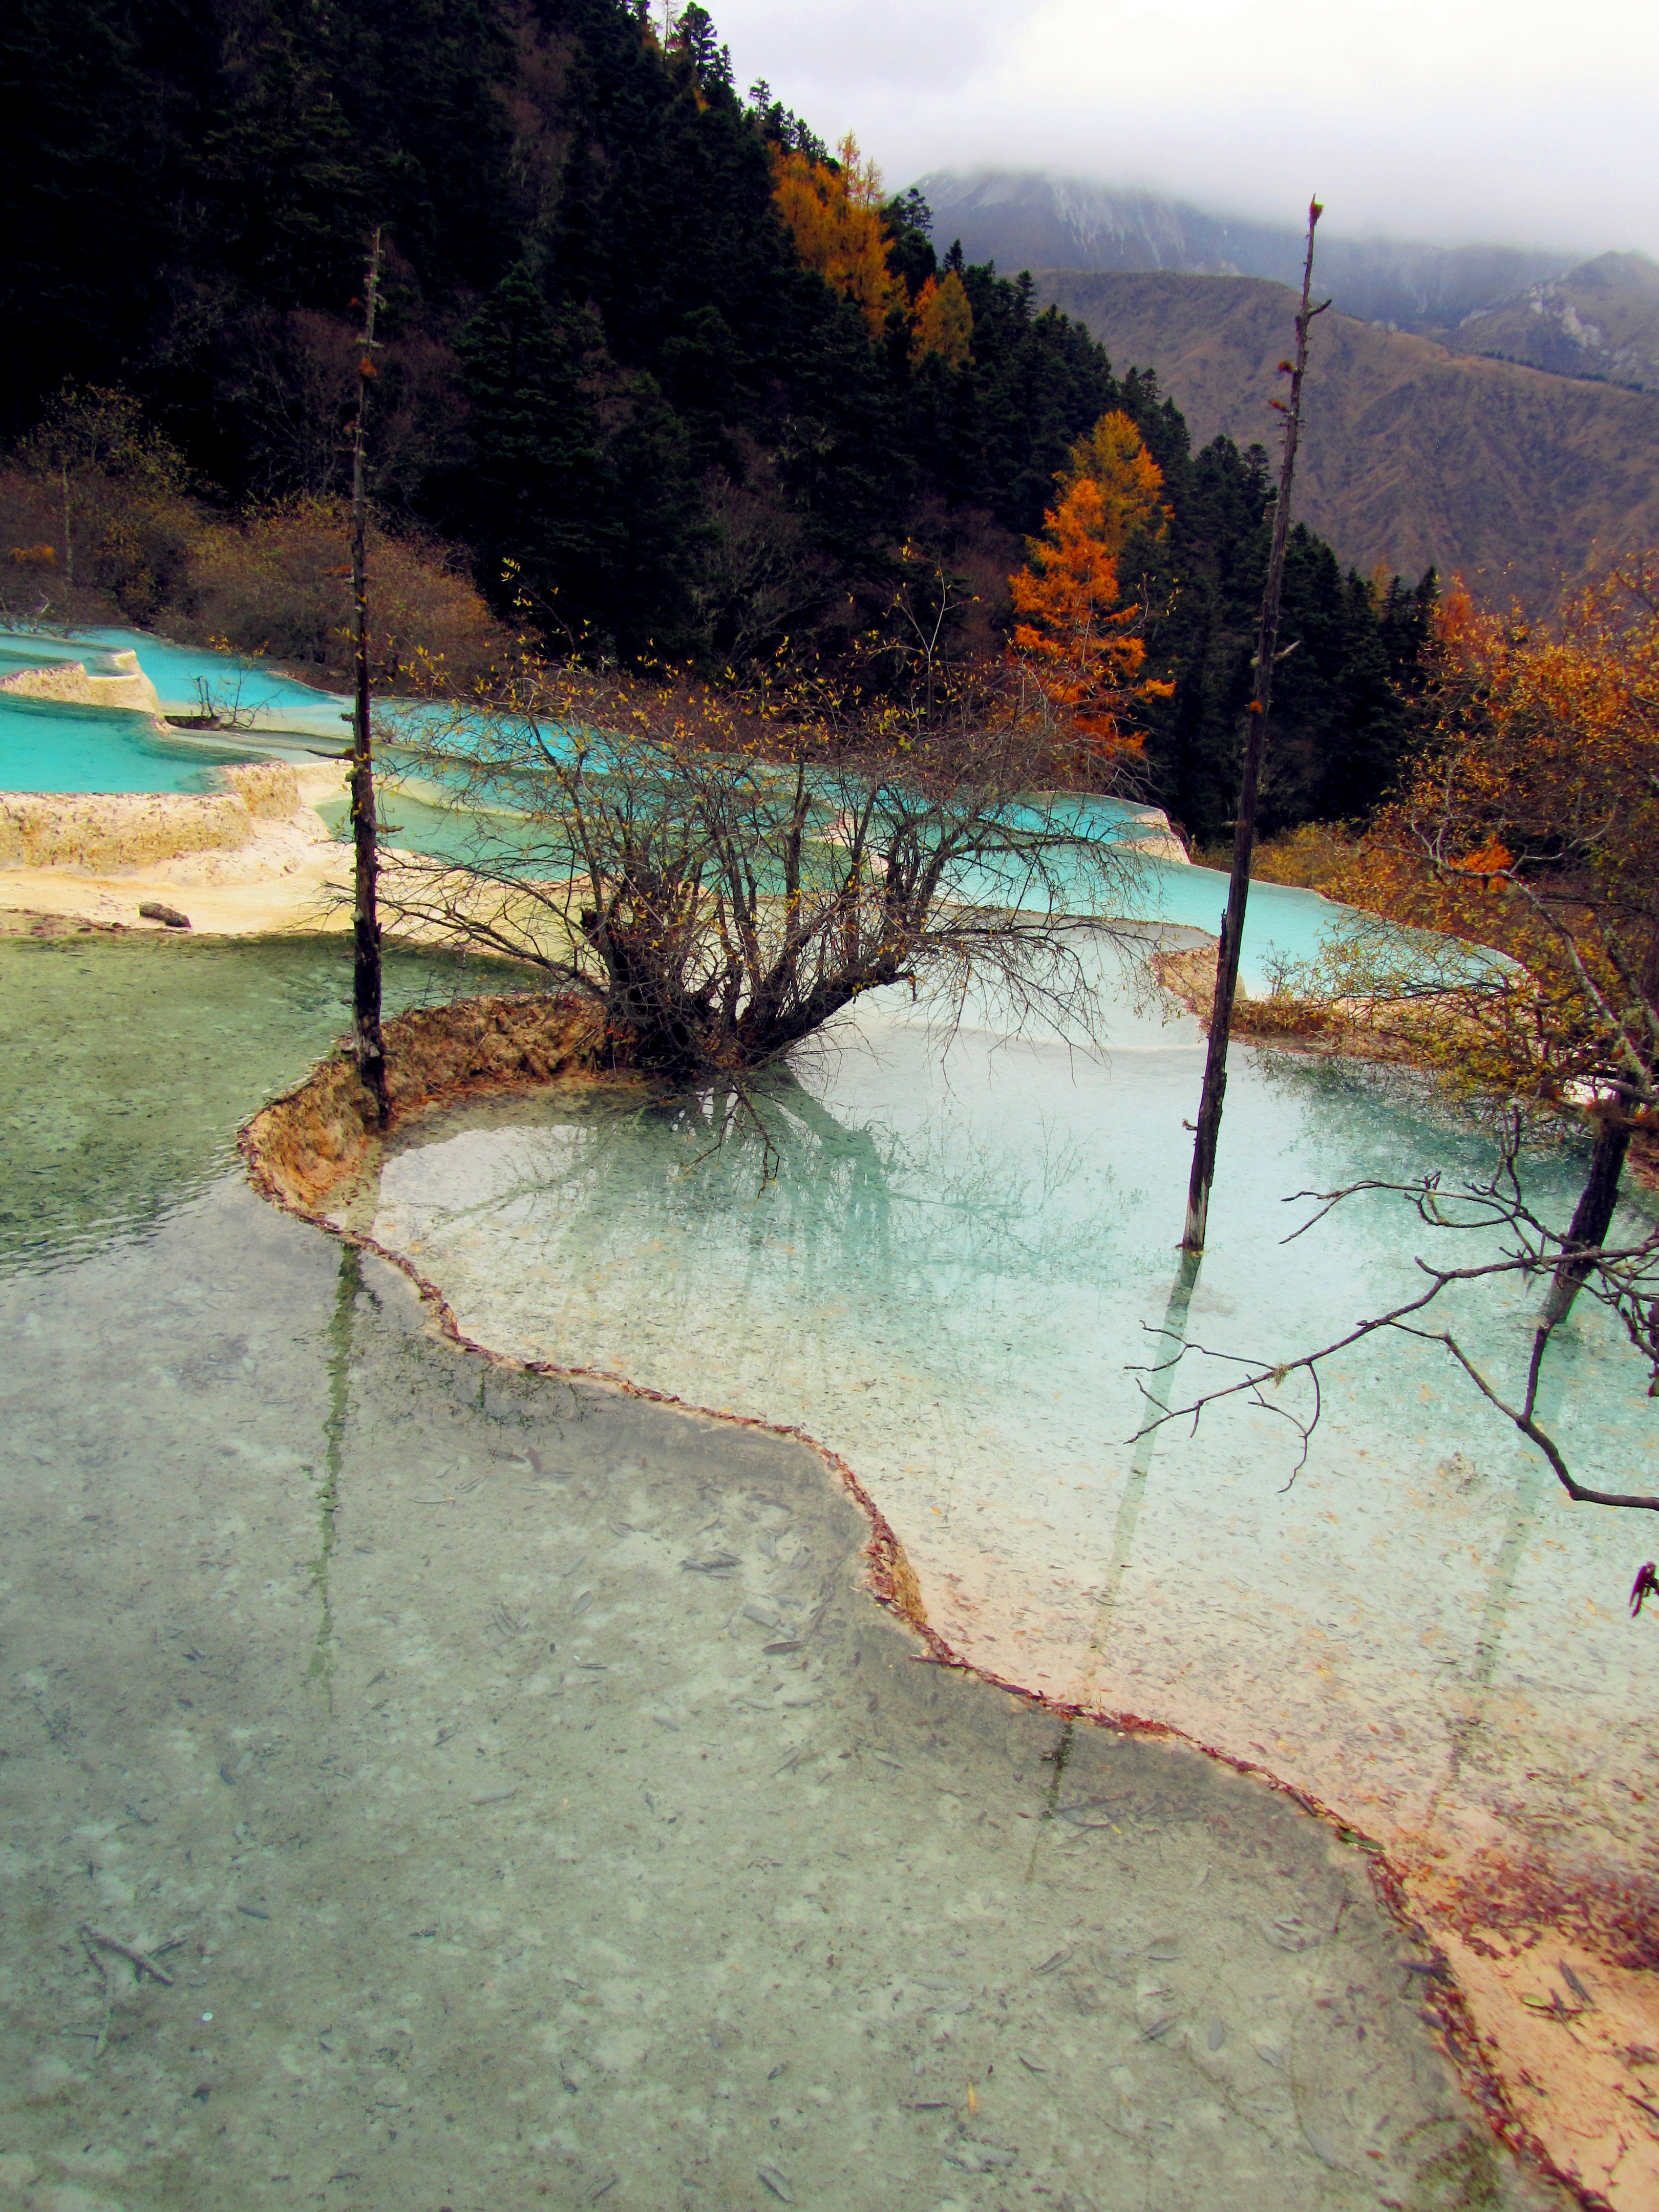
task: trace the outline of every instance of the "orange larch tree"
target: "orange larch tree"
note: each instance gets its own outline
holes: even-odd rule
[[[804,153],[779,150],[775,155],[774,199],[803,263],[860,308],[872,338],[882,337],[891,310],[908,305],[904,282],[889,270],[880,210],[881,174],[875,164],[860,156],[855,138],[850,132],[837,148],[837,166],[817,162]]]
[[[1143,738],[1127,726],[1127,711],[1134,702],[1171,696],[1172,685],[1145,676],[1144,606],[1139,599],[1123,600],[1119,564],[1127,543],[1138,532],[1159,538],[1168,526],[1160,474],[1128,416],[1113,411],[1072,449],[1067,467],[1055,477],[1061,497],[1045,514],[1042,535],[1028,543],[1029,566],[1009,579],[1018,617],[1012,645],[1079,738],[1079,767],[1111,755],[1139,750]]]

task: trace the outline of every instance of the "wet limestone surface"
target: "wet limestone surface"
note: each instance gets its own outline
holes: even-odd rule
[[[928,1664],[863,1588],[865,1520],[812,1451],[783,1439],[494,1365],[436,1335],[402,1275],[264,1206],[230,1170],[146,1176],[136,1146],[80,1159],[88,1185],[58,1251],[9,1239],[1,1292],[0,1480],[4,1493],[0,2199],[46,2209],[277,2203],[1003,2206],[1545,2205],[1559,2196],[1515,2166],[1457,2088],[1424,2017],[1435,1976],[1375,1899],[1364,1856],[1278,1793],[1182,1749],[1063,1723],[986,1685]],[[198,1054],[252,1043],[271,1012],[255,967],[244,995],[199,988]],[[73,1028],[70,995],[57,1074],[97,1091],[99,1049]],[[185,1116],[194,1072],[182,1012],[170,1032]],[[14,1130],[29,1117],[15,1072],[3,1103]],[[223,1138],[199,1112],[198,1154]]]

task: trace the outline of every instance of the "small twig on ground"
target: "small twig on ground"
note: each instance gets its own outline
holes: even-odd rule
[[[114,1953],[126,1959],[142,1975],[147,1973],[161,1985],[173,1987],[173,1978],[158,1966],[151,1957],[140,1949],[106,1932],[99,1930],[82,1922],[79,1931],[86,1943]],[[163,1948],[175,1948],[178,1938]]]
[[[102,2017],[96,2033],[92,2060],[94,2063],[106,2049],[112,2010],[113,1995],[108,1961],[105,1955],[88,1939],[84,1925],[82,1930],[83,1944],[89,1960],[100,1971],[103,1982],[105,2002]]]

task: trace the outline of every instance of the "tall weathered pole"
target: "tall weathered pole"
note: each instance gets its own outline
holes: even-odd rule
[[[361,343],[356,410],[353,426],[352,621],[355,676],[351,787],[351,813],[355,853],[353,1036],[360,1076],[374,1094],[382,1124],[389,1113],[381,1019],[380,930],[377,913],[377,821],[373,765],[366,561],[367,503],[366,418],[369,387],[376,374],[373,363],[381,234],[376,227],[367,276],[364,325]]]
[[[1315,233],[1322,209],[1316,198],[1310,204],[1305,262],[1294,361],[1279,366],[1291,379],[1290,400],[1271,403],[1285,416],[1284,446],[1267,575],[1260,614],[1254,696],[1248,712],[1245,758],[1237,813],[1230,887],[1218,950],[1216,988],[1182,1246],[1190,1255],[1203,1251],[1225,1086],[1227,1055],[1249,889],[1261,765],[1266,749],[1295,461],[1310,323],[1330,302],[1310,306]]]

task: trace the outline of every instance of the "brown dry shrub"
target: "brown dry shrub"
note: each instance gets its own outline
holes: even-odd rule
[[[124,482],[96,469],[81,469],[71,480],[70,546],[65,547],[63,483],[58,478],[21,466],[0,470],[0,546],[9,556],[3,586],[3,611],[19,618],[33,616],[44,599],[50,618],[76,623],[119,622],[153,625],[188,594],[191,542],[197,520],[190,501],[166,489]]]
[[[186,495],[82,467],[71,479],[72,564],[65,555],[63,486],[58,477],[23,464],[0,470],[0,556],[21,548],[27,558],[6,563],[0,579],[0,617],[44,617],[74,626],[126,622],[191,642],[222,644],[243,655],[259,655],[320,683],[344,686],[351,670],[349,512],[343,500],[307,497],[226,518]],[[465,690],[508,650],[512,635],[490,613],[457,557],[444,545],[375,526],[369,532],[370,633],[375,681],[410,690],[439,681]]]
[[[192,552],[189,629],[200,639],[222,640],[236,652],[262,655],[331,683],[344,684],[351,668],[349,512],[344,501],[319,497],[290,501],[229,523],[214,521],[200,527]],[[376,680],[406,689],[422,680],[428,659],[453,685],[466,688],[504,653],[512,642],[446,547],[389,533],[372,525],[368,545],[370,641]]]
[[[1336,886],[1354,856],[1353,841],[1341,826],[1322,823],[1309,823],[1256,844],[1251,858],[1251,879],[1315,890],[1333,896],[1341,896]],[[1232,846],[1231,841],[1194,851],[1193,859],[1201,865],[1229,872],[1232,863]]]

